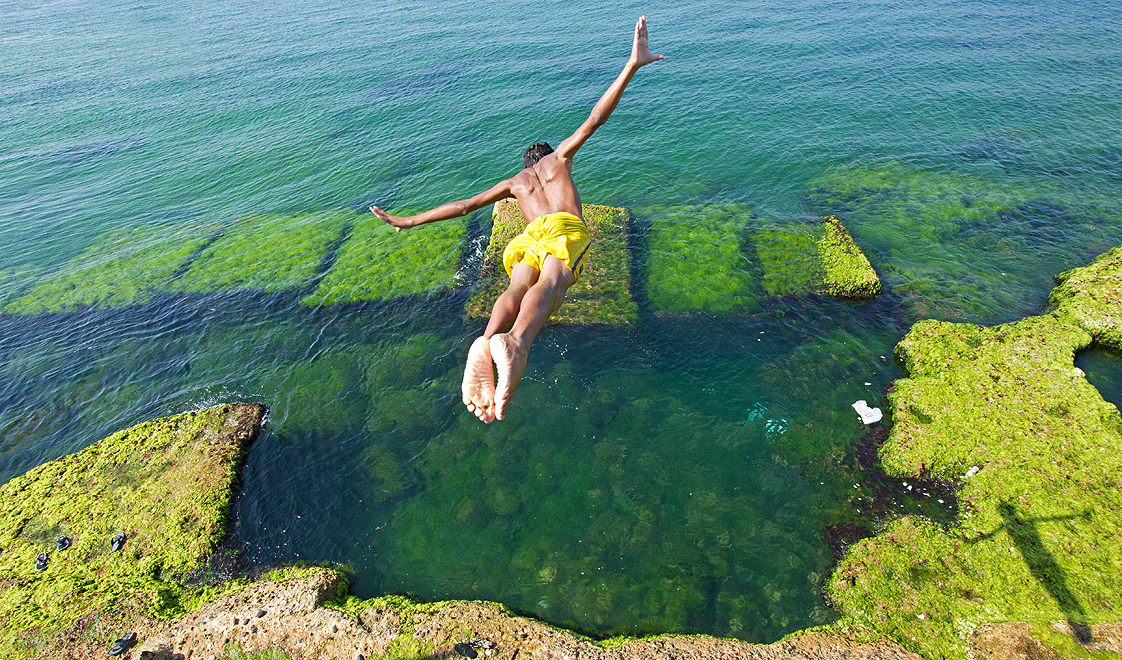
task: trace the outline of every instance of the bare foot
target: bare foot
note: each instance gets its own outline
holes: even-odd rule
[[[489,423],[495,420],[495,390],[493,364],[488,339],[481,336],[476,339],[469,350],[462,386],[462,400],[466,407],[485,423]]]
[[[494,334],[490,339],[490,352],[498,373],[498,381],[495,389],[494,406],[494,414],[497,419],[502,420],[504,416],[506,407],[510,402],[522,376],[527,363],[528,348],[509,334]]]

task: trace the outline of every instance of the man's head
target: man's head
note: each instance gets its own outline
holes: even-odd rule
[[[553,148],[547,143],[541,142],[532,145],[524,152],[524,168],[528,168],[532,166],[545,156],[553,152]]]

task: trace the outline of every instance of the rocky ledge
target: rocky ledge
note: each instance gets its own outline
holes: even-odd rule
[[[1122,417],[1074,365],[1075,354],[1095,342],[1115,347],[1122,299],[1122,248],[1115,248],[1085,268],[1062,273],[1052,296],[1053,312],[994,327],[932,321],[918,322],[895,348],[909,376],[895,382],[889,395],[893,427],[879,455],[886,472],[903,480],[939,480],[958,487],[961,516],[946,528],[924,518],[905,517],[891,522],[881,534],[852,546],[833,574],[828,592],[844,616],[839,626],[877,631],[928,658],[992,657],[1090,657],[1091,652],[1122,652],[1122,548]]]

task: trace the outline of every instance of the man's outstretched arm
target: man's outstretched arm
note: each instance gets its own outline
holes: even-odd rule
[[[650,53],[645,16],[641,16],[637,21],[634,32],[632,53],[624,68],[593,108],[589,117],[574,134],[560,143],[555,153],[564,160],[569,160],[590,136],[606,122],[616,107],[628,83],[638,69],[653,62],[663,60],[663,56]]]
[[[464,216],[482,207],[512,196],[510,191],[511,187],[510,179],[498,183],[488,190],[467,199],[450,202],[420,214],[406,217],[393,216],[377,206],[371,206],[370,210],[381,219],[398,230],[437,221]]]

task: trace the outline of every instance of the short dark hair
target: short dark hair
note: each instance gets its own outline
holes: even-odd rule
[[[540,159],[554,151],[552,147],[547,143],[541,142],[532,145],[524,152],[524,168],[529,168],[539,161]]]

